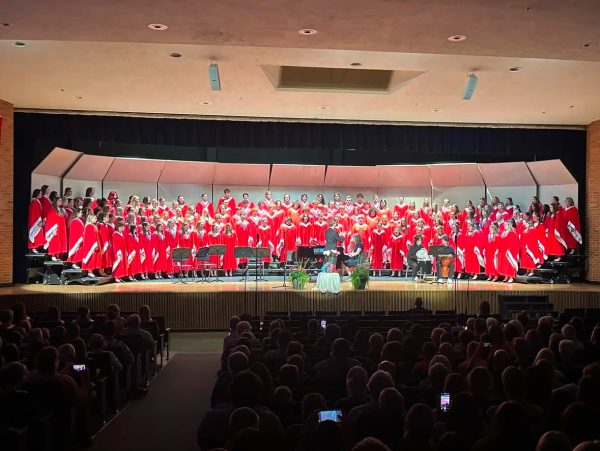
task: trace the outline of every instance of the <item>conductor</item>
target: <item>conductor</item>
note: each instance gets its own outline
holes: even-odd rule
[[[329,226],[325,233],[325,245],[324,250],[337,250],[337,242],[343,242],[344,240],[334,228],[335,224],[335,220],[329,220]]]

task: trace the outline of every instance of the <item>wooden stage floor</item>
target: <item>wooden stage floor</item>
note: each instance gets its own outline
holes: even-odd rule
[[[452,285],[440,284],[416,283],[408,280],[372,279],[367,290],[355,292],[348,281],[342,283],[342,291],[339,295],[323,294],[314,289],[314,284],[309,284],[307,289],[300,291],[275,287],[282,284],[282,278],[255,283],[249,281],[246,285],[236,277],[223,282],[175,284],[169,281],[140,282],[94,286],[71,285],[67,286],[29,285],[19,285],[0,289],[0,308],[5,308],[17,302],[23,302],[30,311],[44,311],[51,305],[57,305],[64,311],[75,311],[79,305],[88,305],[93,312],[104,311],[108,304],[117,303],[124,312],[138,311],[139,306],[147,304],[155,314],[165,315],[168,325],[175,329],[187,330],[226,329],[229,316],[247,313],[255,315],[262,315],[269,311],[338,311],[392,311],[405,310],[412,307],[416,296],[421,296],[427,308],[438,310],[454,309],[458,312],[476,313],[480,302],[485,300],[490,302],[493,311],[499,311],[498,300],[500,295],[525,296],[547,296],[556,312],[569,308],[600,307],[600,285],[580,283],[559,285],[525,284],[513,284],[460,280]]]

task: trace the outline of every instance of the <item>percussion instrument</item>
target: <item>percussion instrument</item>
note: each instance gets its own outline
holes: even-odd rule
[[[440,265],[440,270],[441,274],[439,276],[443,278],[448,278],[449,276],[449,269],[451,262],[452,264],[453,256],[451,255],[439,255],[437,258],[439,259]]]

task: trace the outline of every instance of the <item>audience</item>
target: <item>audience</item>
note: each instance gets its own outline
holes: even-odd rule
[[[198,428],[198,442],[202,450],[216,449],[220,446],[228,450],[257,445],[262,450],[399,450],[403,451],[466,450],[557,451],[594,448],[600,436],[600,328],[589,328],[589,322],[574,318],[562,324],[549,315],[533,320],[524,311],[515,319],[507,320],[493,314],[489,303],[482,303],[478,317],[469,318],[465,315],[438,318],[427,309],[419,298],[413,308],[395,320],[385,316],[385,328],[359,317],[329,318],[324,330],[319,327],[318,318],[294,319],[271,318],[268,324],[231,318],[230,331],[223,343],[224,369],[218,374],[213,393],[228,401],[214,404]],[[273,436],[265,429],[261,415],[279,420]],[[443,391],[450,394],[449,409],[440,410],[440,395]]]

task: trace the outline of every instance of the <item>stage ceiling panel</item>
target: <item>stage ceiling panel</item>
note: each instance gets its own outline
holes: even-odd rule
[[[77,161],[65,176],[64,179],[75,180],[91,180],[102,181],[105,177],[108,171],[115,159],[114,157],[91,155],[84,154]]]
[[[429,171],[428,167],[424,165],[390,165],[386,166],[377,166],[378,176],[377,187],[430,187],[431,183]]]
[[[33,172],[35,174],[39,174],[62,177],[83,153],[58,147],[55,147],[45,159],[37,166]]]
[[[229,185],[236,186],[240,185],[247,186],[256,186],[267,187],[269,184],[270,164],[255,164],[233,163],[216,163],[213,185]]]
[[[429,168],[432,186],[437,187],[477,186],[483,187],[485,185],[477,164],[440,164],[438,165],[429,165]]]
[[[373,166],[328,166],[326,171],[325,182],[325,187],[351,187],[359,185],[366,188],[377,188],[378,175],[379,171],[377,167]]]
[[[299,187],[322,187],[325,179],[326,166],[322,165],[272,165],[269,187],[286,187],[290,186]]]
[[[215,173],[215,169],[216,163],[208,162],[178,161],[166,161],[159,180],[160,183],[189,184],[208,185],[212,185]]]
[[[120,158],[116,158],[109,170],[104,180],[110,181],[156,183],[166,162],[162,160],[138,159]]]
[[[487,163],[478,165],[481,171],[484,182],[487,187],[498,187],[537,186],[525,162],[509,162],[507,163]]]
[[[526,163],[533,177],[538,185],[562,185],[577,184],[576,180],[564,165],[558,158],[554,160],[536,161]]]

